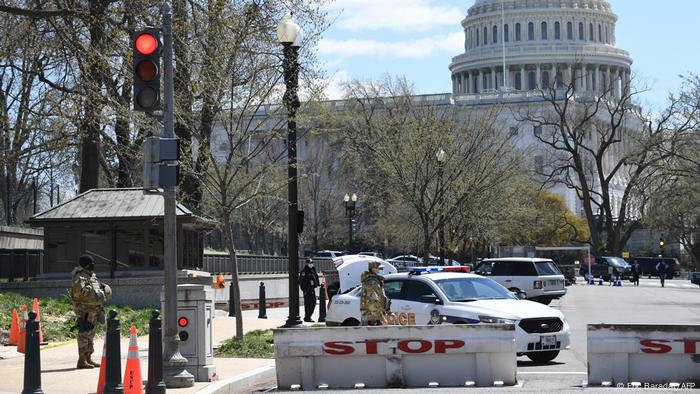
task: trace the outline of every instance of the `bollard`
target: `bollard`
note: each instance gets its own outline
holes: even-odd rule
[[[321,283],[319,290],[319,315],[318,322],[325,322],[327,313],[326,308],[326,293],[325,284]]]
[[[166,386],[163,379],[163,366],[162,343],[162,322],[159,317],[160,313],[158,310],[153,310],[149,325],[149,343],[148,366],[148,377],[145,394],[162,394],[166,393]]]
[[[107,330],[105,339],[107,344],[106,371],[105,386],[103,392],[105,394],[124,394],[121,376],[121,363],[120,340],[120,322],[117,316],[117,311],[111,309],[107,322]]]
[[[259,291],[259,313],[258,318],[261,319],[267,319],[266,312],[266,299],[265,286],[263,282],[260,282]]]
[[[603,279],[602,274],[599,278],[599,280],[598,285],[601,286],[603,285]]]
[[[25,349],[24,372],[24,386],[22,394],[44,394],[41,385],[41,370],[40,353],[39,322],[36,321],[37,313],[31,310],[28,315],[29,317],[26,323],[26,338]]]

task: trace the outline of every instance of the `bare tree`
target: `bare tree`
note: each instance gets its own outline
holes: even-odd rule
[[[585,76],[578,72],[578,65],[569,81],[555,81],[539,89],[540,101],[527,104],[515,111],[516,120],[534,125],[534,138],[547,149],[549,158],[540,171],[545,183],[560,183],[576,192],[591,231],[591,244],[595,253],[606,252],[620,255],[633,230],[638,227],[646,207],[656,170],[654,165],[668,158],[670,153],[662,147],[669,146],[674,151],[679,137],[694,125],[681,119],[682,105],[675,99],[663,112],[655,114],[643,113],[633,100],[640,92],[624,79],[599,83],[595,92],[582,90],[578,86],[585,86]]]

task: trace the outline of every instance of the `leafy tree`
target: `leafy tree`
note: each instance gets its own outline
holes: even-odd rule
[[[519,164],[510,134],[505,132],[499,121],[500,108],[496,107],[477,112],[462,111],[454,106],[424,105],[413,95],[407,82],[403,80],[394,82],[388,80],[378,83],[353,81],[347,85],[348,109],[340,114],[340,124],[345,133],[345,143],[348,157],[354,164],[356,182],[388,207],[395,201],[409,209],[422,238],[420,246],[424,257],[430,256],[433,239],[462,208],[467,201],[507,182],[510,176],[518,171]],[[442,150],[444,157],[437,157]]]
[[[564,246],[588,241],[589,233],[585,218],[578,217],[569,210],[562,197],[541,189],[528,180],[519,185],[518,192],[508,213],[499,226],[501,243],[505,245],[540,246]]]

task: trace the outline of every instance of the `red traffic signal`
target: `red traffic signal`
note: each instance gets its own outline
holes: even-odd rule
[[[181,317],[178,319],[178,323],[179,327],[185,327],[189,324],[189,320],[185,317]]]
[[[156,111],[161,109],[160,102],[160,33],[158,29],[151,28],[132,33],[133,63],[133,96],[134,98],[133,107],[135,111],[149,112]]]
[[[149,55],[155,52],[158,48],[158,39],[151,33],[144,32],[139,34],[136,38],[135,43],[135,47],[138,52],[142,55]]]

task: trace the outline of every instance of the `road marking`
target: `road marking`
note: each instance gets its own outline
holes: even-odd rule
[[[577,372],[555,371],[540,372],[532,371],[524,371],[522,372],[517,372],[518,375],[522,375],[520,374],[527,375],[586,375],[589,373],[587,372]]]

